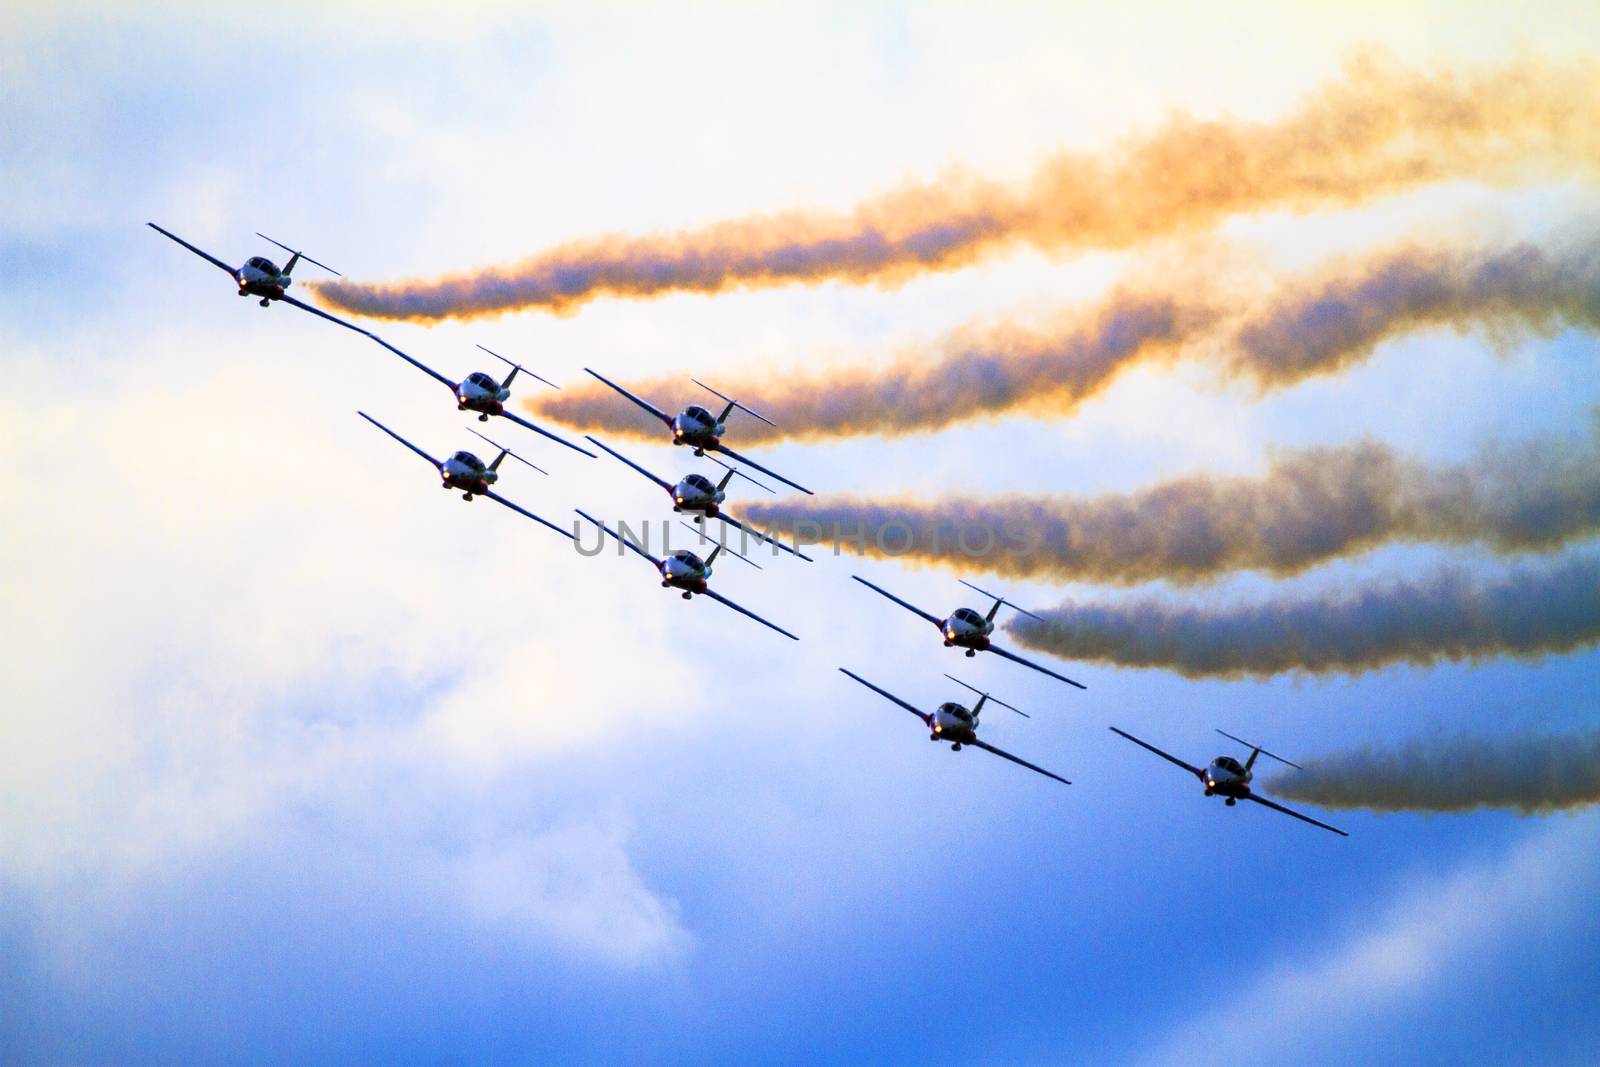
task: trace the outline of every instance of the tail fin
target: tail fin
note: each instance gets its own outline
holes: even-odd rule
[[[493,462],[489,464],[488,470],[496,471],[503,460],[508,456],[548,476],[548,472],[527,460],[499,443],[476,431],[468,428],[468,432],[473,434],[501,451]]]
[[[708,454],[705,458],[724,468],[729,472],[718,485],[719,490],[725,488],[732,476],[737,475],[769,493],[775,494],[775,490],[748,475],[735,466],[723,462]]]
[[[1215,731],[1225,737],[1251,749],[1251,754],[1245,765],[1247,770],[1251,768],[1258,755],[1265,755],[1279,762],[1298,769],[1303,769],[1298,765],[1259,746],[1218,729]]]
[[[725,540],[715,540],[716,546],[706,559],[706,564],[709,569],[711,563],[725,548],[729,555],[742,560],[757,569],[764,569],[746,556],[728,547]],[[713,541],[704,530],[680,521],[680,525],[696,534],[701,544]]]
[[[949,674],[943,676],[975,693],[979,694],[980,700],[973,710],[974,719],[985,702],[992,702],[999,706],[1006,708],[1024,717],[1031,718],[1028,714],[1020,709],[993,697],[989,694]]]
[[[690,379],[697,385],[728,403],[718,421],[723,422],[735,407],[768,425],[776,427],[775,423],[734,399],[708,386],[696,379]]]
[[[552,382],[478,343],[476,347],[507,364],[512,368],[511,372],[501,383],[501,388],[508,388],[519,371],[546,385],[559,390],[560,387]]]
[[[997,595],[986,591],[964,580],[959,580],[961,584],[991,599],[995,602],[986,615],[987,620],[992,621],[997,613],[1000,606],[1005,605],[1010,607],[1019,613],[1036,620],[1043,621],[1040,617]]]
[[[277,241],[257,231],[256,235],[284,250],[291,252],[292,257],[281,273],[285,276],[289,275],[293,268],[301,258],[328,271],[336,277],[343,277],[340,273],[328,266],[299,251]]]

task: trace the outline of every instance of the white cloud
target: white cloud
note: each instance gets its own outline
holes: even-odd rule
[[[456,863],[457,892],[470,918],[488,933],[538,942],[552,939],[621,967],[634,967],[670,959],[687,950],[691,941],[678,919],[676,906],[653,895],[630,862],[621,830],[612,826],[564,825],[536,835],[520,834],[502,837],[473,849]]]
[[[1531,832],[1507,854],[1483,859],[1452,874],[1422,878],[1403,888],[1384,914],[1351,917],[1348,935],[1306,957],[1283,961],[1259,977],[1243,981],[1227,967],[1227,945],[1217,945],[1219,968],[1209,988],[1224,1004],[1176,1027],[1132,1062],[1151,1065],[1190,1064],[1214,1049],[1242,1049],[1259,1062],[1339,1062],[1337,1035],[1375,1025],[1385,1014],[1404,1011],[1418,999],[1447,990],[1474,961],[1519,943],[1532,931],[1559,925],[1562,914],[1578,914],[1595,889],[1595,873],[1600,854],[1600,820],[1588,816],[1555,820]]]
[[[0,407],[0,490],[10,519],[0,550],[8,602],[25,606],[6,633],[0,742],[9,754],[0,784],[0,877],[31,892],[75,899],[85,890],[112,899],[177,870],[205,871],[220,855],[268,834],[327,834],[296,813],[335,807],[342,837],[397,882],[415,864],[452,870],[431,906],[469,922],[512,922],[531,940],[623,966],[661,956],[685,938],[676,918],[631,866],[620,831],[581,829],[587,817],[557,797],[509,797],[485,785],[557,754],[607,745],[624,728],[648,729],[684,712],[652,699],[615,661],[661,676],[675,663],[649,610],[629,619],[642,650],[617,648],[607,626],[643,588],[591,589],[592,574],[558,537],[506,510],[438,493],[428,468],[357,419],[342,394],[339,365],[362,357],[366,343],[273,311],[273,331],[242,331],[226,358],[212,360],[187,328],[115,344],[121,360],[46,407],[10,400]],[[394,789],[419,781],[479,832],[471,849],[393,845],[386,817]],[[404,410],[437,411],[417,382],[399,374],[370,396],[418,440],[453,442],[460,433]],[[505,493],[561,521],[564,508],[537,474],[518,468]],[[62,378],[41,353],[26,356],[13,371],[43,383]],[[291,336],[309,324],[312,346],[285,359],[279,329]],[[528,805],[558,829],[528,828]]]

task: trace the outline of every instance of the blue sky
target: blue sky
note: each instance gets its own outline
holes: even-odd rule
[[[3,567],[8,612],[0,711],[0,1062],[716,1062],[1162,1063],[1221,1054],[1285,1063],[1593,1063],[1600,1055],[1598,817],[1337,815],[1349,841],[1261,812],[1203,803],[1182,776],[1106,732],[1114,722],[1198,760],[1220,753],[1217,725],[1295,758],[1390,739],[1593,727],[1596,654],[1229,683],[1073,664],[1088,692],[927,645],[923,625],[849,581],[859,572],[935,609],[956,605],[951,575],[847,558],[718,568],[724,591],[802,635],[795,646],[709,604],[665,596],[637,559],[579,559],[547,530],[437,492],[422,466],[355,417],[359,406],[431,449],[462,448],[461,420],[422,377],[369,341],[298,312],[235,299],[217,272],[143,227],[151,218],[232,260],[256,253],[259,229],[364,280],[508,261],[568,237],[686,227],[751,211],[838,206],[951,165],[1017,178],[1055,148],[1104,146],[1178,108],[1270,118],[1367,44],[1416,62],[1600,50],[1600,20],[1583,4],[1522,9],[1238,6],[1203,18],[1178,5],[1109,11],[890,6],[758,9],[480,6],[444,22],[418,5],[286,6],[250,18],[180,5],[12,13],[0,47],[1,277]],[[1195,366],[1135,370],[1069,420],[978,424],[931,437],[782,446],[763,454],[810,486],[863,493],[1131,489],[1186,471],[1259,472],[1270,449],[1373,438],[1433,460],[1462,459],[1483,443],[1589,427],[1600,393],[1589,335],[1493,340],[1440,330],[1399,339],[1354,371],[1260,398]],[[884,290],[836,285],[589,305],[568,319],[535,314],[378,332],[452,374],[473,370],[480,341],[564,382],[589,365],[632,377],[875,359],[974,319],[1033,319],[1186,251],[1178,245],[1057,261],[1031,252]],[[1286,267],[1419,232],[1555,235],[1595,210],[1593,188],[1570,183],[1506,190],[1456,183],[1321,217],[1241,217],[1203,238]],[[918,703],[949,699],[944,670],[986,686],[1035,717],[985,723],[991,740],[1074,779],[1062,789],[999,761],[929,746],[908,718],[836,672],[842,664]],[[517,440],[552,476],[512,471],[504,492],[542,514],[654,515],[657,492],[628,470]],[[1382,577],[1467,551],[1384,549],[1289,581],[1318,588]],[[1246,574],[1178,595],[1202,600],[1261,592],[1267,580]],[[1041,585],[1010,590],[1030,608],[1082,591]],[[628,448],[659,469],[682,463],[665,448]]]

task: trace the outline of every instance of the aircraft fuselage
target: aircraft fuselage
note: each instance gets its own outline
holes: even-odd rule
[[[720,444],[720,438],[726,427],[707,411],[697,406],[690,406],[672,419],[673,444],[693,447],[698,454],[709,448],[714,448]]]
[[[1230,806],[1236,800],[1249,796],[1251,792],[1250,785],[1253,775],[1249,769],[1241,766],[1230,757],[1219,757],[1199,773],[1207,796],[1220,795],[1228,799]]]
[[[971,609],[961,608],[941,622],[940,627],[946,647],[959,647],[972,651],[980,651],[988,649],[994,626],[992,622]]]
[[[689,511],[712,517],[718,516],[720,510],[719,505],[726,497],[722,491],[714,489],[708,494],[703,487],[693,485],[687,476],[669,490],[674,502],[676,511]]]
[[[660,570],[663,586],[680,589],[688,593],[703,593],[707,587],[707,580],[711,572],[705,563],[692,552],[680,551],[668,556],[660,562]]]
[[[261,257],[256,257],[233,272],[241,296],[255,296],[269,301],[283,297],[292,280],[269,261]]]
[[[949,742],[955,747],[976,742],[976,724],[970,712],[958,704],[948,703],[941,706],[930,715],[930,740]]]
[[[501,415],[504,411],[504,402],[509,399],[510,390],[495,383],[493,388],[469,377],[456,385],[455,390],[459,410],[470,410],[479,414],[481,418]]]
[[[498,473],[487,468],[480,460],[468,453],[457,453],[442,464],[440,471],[443,487],[450,489],[458,489],[469,496],[485,494],[498,478]]]

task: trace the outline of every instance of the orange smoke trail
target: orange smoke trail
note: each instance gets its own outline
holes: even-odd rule
[[[840,214],[793,212],[723,221],[697,230],[645,236],[610,235],[568,243],[519,263],[426,281],[367,284],[343,281],[316,284],[314,292],[329,309],[373,317],[419,321],[480,317],[531,307],[564,314],[601,295],[633,298],[836,280],[892,285],[924,272],[961,268],[1020,244],[1062,252],[1131,247],[1156,237],[1203,229],[1233,214],[1270,209],[1305,211],[1350,205],[1426,183],[1460,177],[1507,183],[1550,172],[1592,171],[1600,160],[1600,65],[1526,59],[1494,67],[1416,71],[1370,54],[1348,62],[1342,76],[1306,96],[1296,111],[1273,123],[1174,117],[1165,126],[1102,154],[1064,153],[1044,163],[1027,185],[1013,188],[957,172],[929,184],[911,185]]]
[[[776,427],[740,419],[736,431],[739,442],[936,431],[964,421],[1015,413],[1065,415],[1109,385],[1123,370],[1143,360],[1175,359],[1185,347],[1204,342],[1207,354],[1221,353],[1222,373],[1255,381],[1265,388],[1282,387],[1315,374],[1336,372],[1366,357],[1386,338],[1423,327],[1484,325],[1503,333],[1571,326],[1600,329],[1600,235],[1553,251],[1530,245],[1473,250],[1409,244],[1330,264],[1253,299],[1208,294],[1190,286],[1175,289],[1121,286],[1097,304],[1065,315],[1052,327],[1034,331],[1011,325],[965,328],[886,367],[715,383],[776,421]],[[597,382],[528,401],[530,411],[584,431],[629,435],[659,434],[659,425]],[[684,380],[658,380],[627,386],[667,410],[686,397]]]
[[[1600,429],[1598,423],[1587,441],[1554,438],[1487,450],[1467,464],[1432,466],[1402,456],[1376,442],[1279,454],[1262,478],[1186,476],[1133,493],[1092,497],[1014,496],[911,502],[850,499],[750,501],[741,516],[763,530],[797,533],[824,543],[847,534],[870,555],[968,572],[982,570],[1018,579],[1133,584],[1160,579],[1191,584],[1244,568],[1279,575],[1294,574],[1331,559],[1397,541],[1484,545],[1502,552],[1549,549],[1600,531]]]

